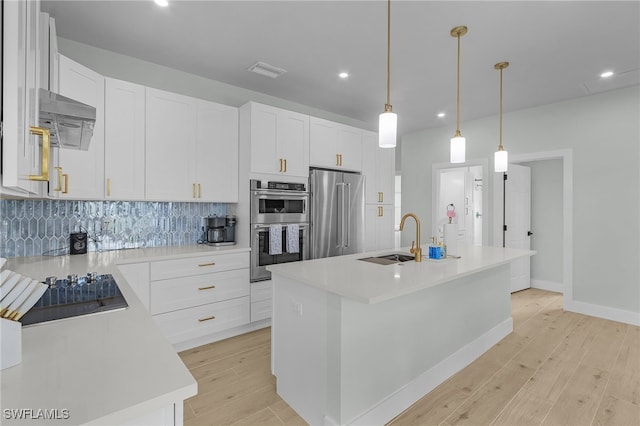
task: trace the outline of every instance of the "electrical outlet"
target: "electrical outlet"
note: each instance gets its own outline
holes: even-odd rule
[[[104,233],[109,231],[112,221],[111,217],[107,216],[104,216],[102,219],[101,228],[101,232]]]

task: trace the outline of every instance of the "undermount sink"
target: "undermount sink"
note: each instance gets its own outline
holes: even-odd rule
[[[412,255],[408,255],[403,253],[392,253],[388,254],[378,256],[362,258],[358,259],[364,261],[383,265],[387,265],[405,262],[414,260],[416,258]]]

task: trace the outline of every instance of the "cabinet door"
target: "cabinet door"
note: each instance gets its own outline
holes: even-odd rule
[[[2,149],[2,193],[25,194],[31,193],[42,194],[47,182],[30,180],[29,175],[42,175],[42,150],[40,137],[31,134],[30,126],[38,126],[39,59],[39,17],[40,1],[20,1],[3,2],[2,24],[3,28],[3,41],[2,58],[3,62],[2,83],[3,138]]]
[[[278,114],[277,131],[277,153],[278,160],[282,159],[284,161],[282,171],[283,175],[308,178],[309,156],[309,116],[289,111],[280,110]]]
[[[337,149],[340,156],[340,168],[343,169],[353,171],[362,171],[362,130],[351,126],[339,125],[338,130]]]
[[[237,108],[206,101],[198,100],[197,105],[197,145],[196,149],[198,197],[198,201],[227,202],[238,202],[238,112]]]
[[[281,172],[282,166],[278,156],[276,140],[277,136],[278,110],[272,107],[264,105],[252,103],[250,115],[251,140],[250,144],[251,160],[251,172],[255,173],[276,174]]]
[[[367,204],[365,207],[365,251],[385,250],[394,248],[394,211],[393,206],[387,205]]]
[[[196,149],[195,145],[196,131],[196,104],[193,98],[179,95],[155,89],[146,88],[146,114],[145,127],[146,131],[145,170],[145,191],[147,200],[170,201],[193,201],[197,199],[196,173],[195,168]]]
[[[69,149],[59,149],[59,165],[65,175],[65,182],[57,193],[61,198],[80,199],[104,199],[104,77],[92,70],[66,57],[59,55],[59,93],[63,95],[96,108],[96,122],[88,151]]]
[[[378,216],[380,213],[380,206],[373,204],[365,204],[365,234],[364,251],[366,252],[378,250],[378,234],[377,230],[378,226]]]
[[[377,170],[378,192],[380,192],[380,202],[384,204],[395,204],[395,149],[389,148],[377,148]]]
[[[394,204],[395,182],[395,150],[387,148],[378,148],[377,134],[373,132],[363,132],[362,171],[366,178],[365,187],[365,197],[366,203],[389,204]]]
[[[123,81],[107,78],[105,82],[105,191],[106,199],[125,200],[144,200],[145,158],[145,87],[139,85]]]
[[[322,167],[336,169],[340,168],[340,162],[339,153],[337,149],[338,133],[337,123],[314,117],[310,117],[310,151],[309,160],[311,166]]]

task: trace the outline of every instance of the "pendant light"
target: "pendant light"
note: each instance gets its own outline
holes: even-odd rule
[[[460,115],[460,37],[466,34],[468,30],[466,26],[456,26],[450,32],[451,36],[457,38],[458,51],[457,60],[457,98],[456,102],[457,106],[456,119],[456,131],[454,136],[451,140],[450,151],[450,163],[465,163],[465,138],[461,135],[459,123]]]
[[[500,95],[499,126],[499,142],[498,149],[495,153],[494,158],[494,168],[495,172],[506,172],[508,168],[508,152],[504,148],[502,142],[502,101],[503,99],[502,92],[503,70],[509,66],[509,62],[500,62],[494,65],[495,69],[500,71]]]
[[[387,97],[384,112],[379,117],[379,147],[384,148],[395,148],[397,136],[397,115],[392,111],[392,107],[390,103],[390,22],[391,0],[388,0],[387,21]]]

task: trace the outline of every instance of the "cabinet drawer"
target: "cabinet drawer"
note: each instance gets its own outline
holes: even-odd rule
[[[244,297],[166,313],[152,316],[157,324],[171,343],[173,344],[204,336],[249,323],[250,315],[250,309],[249,296]]]
[[[241,269],[201,275],[163,280],[151,281],[150,298],[150,310],[152,314],[157,314],[187,308],[249,295],[249,269]]]
[[[259,321],[264,319],[271,318],[272,314],[272,299],[269,299],[251,303],[251,322]]]
[[[155,262],[151,262],[150,275],[150,280],[157,280],[182,277],[235,269],[248,268],[250,263],[249,252],[244,253],[218,254]]]
[[[272,283],[271,279],[266,281],[262,281],[253,283],[250,284],[251,302],[255,302],[270,299],[272,299]]]

